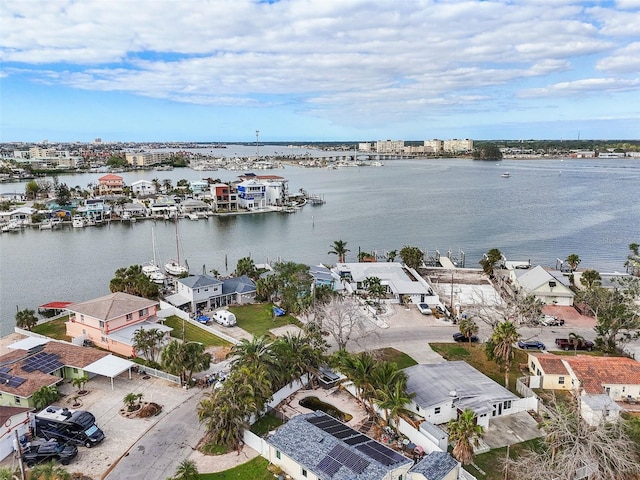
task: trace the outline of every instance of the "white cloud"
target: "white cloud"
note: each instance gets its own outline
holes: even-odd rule
[[[142,96],[193,104],[232,106],[268,106],[295,103],[297,109],[325,116],[345,117],[357,111],[364,117],[385,114],[407,119],[428,109],[486,108],[482,103],[509,102],[522,89],[521,97],[565,95],[572,91],[625,88],[638,88],[632,80],[595,79],[595,68],[608,72],[621,73],[638,71],[638,47],[628,39],[640,26],[635,0],[620,0],[614,8],[603,2],[589,9],[579,0],[470,0],[439,2],[432,0],[407,0],[396,2],[372,2],[368,0],[309,0],[263,3],[247,0],[140,0],[136,1],[6,0],[0,3],[4,31],[0,39],[0,60],[19,69],[19,74],[32,81],[61,84],[84,90],[127,92]],[[589,59],[587,66],[574,67],[579,59]]]
[[[610,93],[637,90],[640,86],[640,79],[630,80],[611,78],[592,78],[588,79],[584,79],[568,82],[562,82],[542,88],[537,88],[526,90],[520,93],[521,97],[568,96],[593,93],[595,92],[600,93],[606,92]]]

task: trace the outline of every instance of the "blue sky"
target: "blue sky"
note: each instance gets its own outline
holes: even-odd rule
[[[263,2],[244,0],[3,0],[0,4],[2,31],[0,35],[0,141],[90,141],[99,136],[105,141],[252,141],[259,129],[261,141],[421,140],[434,138],[529,139],[640,139],[640,0],[594,1],[554,0],[300,0]]]

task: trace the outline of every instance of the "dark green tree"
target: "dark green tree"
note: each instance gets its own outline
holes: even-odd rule
[[[337,261],[340,263],[345,263],[346,255],[350,250],[346,248],[348,242],[340,240],[337,240],[333,242],[332,250],[329,251],[328,254],[333,254],[337,255]]]
[[[151,299],[157,298],[159,294],[159,286],[153,282],[143,273],[141,265],[133,265],[128,267],[123,267],[116,270],[114,278],[110,281],[109,288],[112,293],[119,292],[124,292],[129,294]]]
[[[34,310],[30,309],[24,309],[17,312],[15,316],[16,322],[16,327],[23,329],[30,330],[37,324],[38,320]]]
[[[592,289],[593,288],[601,285],[601,276],[596,270],[590,269],[582,272],[580,279],[581,284],[588,289]]]
[[[493,248],[488,251],[479,262],[482,267],[484,272],[489,276],[493,276],[495,269],[502,258],[502,253],[498,248]]]
[[[247,256],[239,259],[236,266],[235,275],[238,277],[244,275],[248,276],[249,278],[256,279],[257,277],[257,270],[253,261],[251,257]]]
[[[503,157],[502,153],[499,147],[492,143],[486,143],[480,145],[474,149],[473,154],[474,160],[501,160]]]
[[[414,269],[420,268],[423,264],[424,254],[422,250],[417,247],[413,246],[404,246],[399,253],[403,263],[408,267]]]

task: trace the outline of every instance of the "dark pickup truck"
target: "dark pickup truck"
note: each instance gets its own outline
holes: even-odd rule
[[[555,338],[555,344],[561,349],[566,351],[573,350],[581,350],[592,351],[595,346],[594,342],[587,340],[578,340],[563,338]]]

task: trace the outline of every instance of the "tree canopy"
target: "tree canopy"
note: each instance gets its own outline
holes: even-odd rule
[[[414,246],[404,246],[399,253],[403,263],[408,267],[413,269],[417,269],[421,267],[423,263],[424,255],[423,251],[419,248]]]
[[[153,282],[143,273],[141,265],[133,265],[128,267],[123,267],[116,270],[114,278],[110,281],[109,288],[112,293],[119,292],[124,292],[133,295],[140,296],[145,298],[154,299],[158,297],[159,291],[158,285]]]
[[[474,148],[473,155],[473,160],[501,160],[503,157],[502,153],[500,149],[496,144],[490,143],[486,143],[478,146]]]

